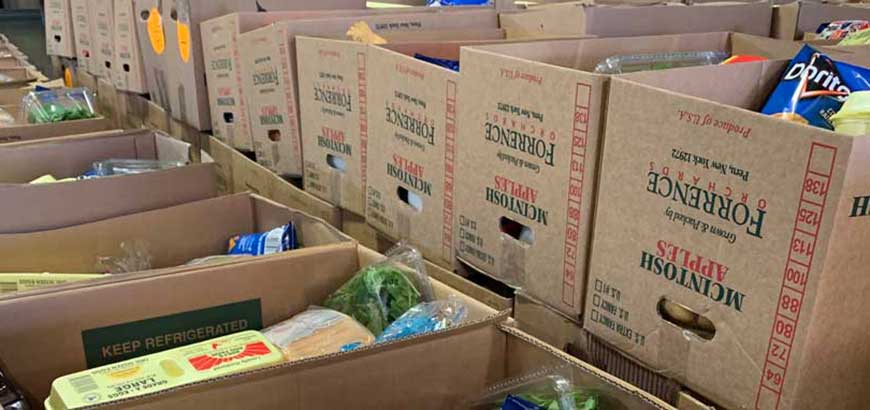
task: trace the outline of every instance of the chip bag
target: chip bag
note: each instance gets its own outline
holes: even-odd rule
[[[241,235],[237,235],[229,239],[228,255],[250,255],[259,256],[272,254],[297,249],[298,243],[294,224],[291,222],[287,224],[277,227],[266,232]]]
[[[836,61],[809,46],[804,46],[789,65],[779,83],[762,109],[762,113],[792,121],[833,130],[830,118],[839,111],[851,92],[870,90],[870,69]]]

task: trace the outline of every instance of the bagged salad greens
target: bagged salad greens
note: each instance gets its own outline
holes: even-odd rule
[[[69,89],[65,88],[30,92],[22,100],[22,111],[25,122],[33,124],[51,123],[92,118],[96,117],[94,97],[90,90],[83,88],[77,88]]]
[[[355,319],[377,336],[382,334],[385,328],[415,306],[423,302],[434,301],[434,293],[421,254],[415,249],[401,243],[386,253],[387,260],[364,267],[340,288],[326,299],[324,306],[343,313]]]
[[[599,396],[596,392],[584,390],[574,385],[570,369],[545,369],[523,376],[502,382],[490,387],[478,398],[463,404],[462,408],[476,410],[599,410]]]

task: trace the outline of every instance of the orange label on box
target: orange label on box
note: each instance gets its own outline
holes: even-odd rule
[[[64,83],[65,87],[70,88],[74,87],[73,86],[72,74],[71,70],[67,67],[65,68],[64,69]]]
[[[165,49],[165,38],[162,25],[162,19],[156,6],[150,10],[147,22],[147,29],[151,45],[155,53],[159,55],[162,55]]]
[[[177,22],[177,32],[179,52],[181,58],[183,62],[187,63],[190,59],[190,43],[191,45],[190,29],[189,25],[185,23]]]

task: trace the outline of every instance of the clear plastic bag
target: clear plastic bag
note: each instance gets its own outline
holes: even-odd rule
[[[545,369],[516,378],[507,380],[490,387],[478,398],[463,403],[461,409],[484,410],[598,410],[599,394],[593,391],[589,391],[577,388],[574,384],[570,369],[566,368],[558,369]]]
[[[83,88],[65,88],[30,92],[22,99],[22,120],[27,123],[50,123],[91,118],[96,118],[94,98],[90,90]]]
[[[123,255],[119,256],[98,257],[97,266],[98,271],[113,274],[118,274],[142,271],[152,269],[152,257],[145,244],[138,240],[121,242],[120,247]]]
[[[369,330],[349,316],[331,309],[313,307],[289,319],[264,329],[262,333],[268,340],[282,351],[286,361],[293,361],[329,354],[347,351],[372,344],[375,339]]]
[[[387,260],[364,267],[346,283],[326,299],[325,307],[347,314],[365,326],[375,335],[380,335],[387,326],[419,303],[434,301],[434,292],[425,268],[425,263],[420,253],[414,248],[400,243],[386,253]]]
[[[226,262],[232,262],[240,260],[247,259],[253,257],[253,255],[237,254],[235,255],[215,255],[199,258],[194,259],[186,263],[185,266],[194,266],[211,265],[218,264]]]
[[[16,120],[14,116],[4,109],[0,107],[0,127],[12,126],[16,124]]]
[[[299,245],[294,224],[291,222],[265,232],[241,235],[237,235],[229,239],[228,255],[249,255],[258,256],[272,254],[297,249]]]
[[[705,51],[693,51],[691,52],[668,52],[628,55],[620,55],[608,57],[596,66],[595,72],[602,74],[621,74],[634,72],[658,70],[692,66],[713,65],[719,64],[730,56],[728,52]]]
[[[92,166],[92,171],[84,175],[84,177],[101,177],[117,175],[132,175],[180,167],[187,165],[187,163],[182,161],[169,161],[141,159],[107,159],[94,162]]]
[[[466,304],[454,296],[445,300],[438,300],[431,302],[424,302],[413,307],[386,328],[382,334],[377,337],[376,342],[379,343],[397,340],[421,334],[443,330],[461,324],[467,317],[468,313]]]

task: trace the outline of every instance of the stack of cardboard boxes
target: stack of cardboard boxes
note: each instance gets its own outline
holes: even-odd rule
[[[11,199],[0,206],[16,217],[0,220],[0,270],[92,272],[99,257],[124,257],[123,244],[145,240],[154,256],[151,270],[1,297],[0,359],[34,404],[44,399],[58,376],[200,341],[183,339],[157,347],[155,341],[213,326],[259,330],[321,301],[360,268],[383,257],[354,241],[382,250],[400,240],[415,246],[425,256],[438,296],[455,295],[469,306],[469,321],[444,332],[214,380],[126,401],[123,408],[453,408],[491,384],[550,365],[570,368],[576,384],[602,392],[601,406],[634,409],[696,408],[704,403],[732,409],[859,408],[870,398],[860,382],[868,377],[870,351],[863,347],[863,255],[857,247],[870,228],[861,224],[870,209],[866,183],[870,150],[860,139],[757,114],[807,34],[833,19],[867,19],[866,7],[803,2],[773,6],[768,2],[629,5],[600,5],[578,2],[505,10],[497,7],[368,9],[361,0],[338,0],[301,5],[290,1],[68,1],[46,2],[46,40],[51,54],[78,58],[82,82],[98,90],[104,126],[160,128],[175,138],[151,130],[113,131],[43,140],[61,132],[57,127],[15,131],[8,139],[34,140],[0,146],[0,191]],[[185,266],[190,259],[220,253],[233,233],[266,230],[289,220],[297,224],[307,248],[272,256],[209,266]],[[764,62],[611,75],[595,72],[598,62],[617,55],[704,51],[766,57]],[[179,158],[189,166],[141,175],[41,186],[25,184],[42,175],[70,176],[95,159],[106,157]],[[459,277],[454,271],[500,281],[518,293],[501,296]],[[868,66],[866,48],[823,48],[837,59]],[[458,61],[461,71],[421,59]],[[77,122],[65,125],[72,134],[90,130]],[[44,339],[63,347],[46,356]],[[512,302],[514,319],[499,310]]]

